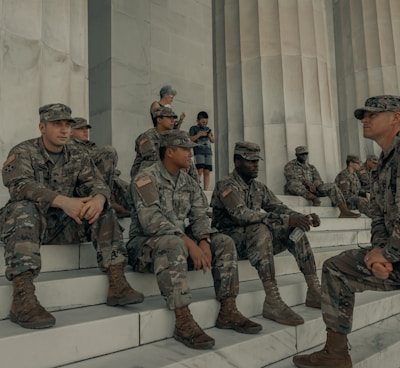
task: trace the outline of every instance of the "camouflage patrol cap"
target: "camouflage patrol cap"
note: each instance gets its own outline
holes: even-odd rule
[[[242,142],[237,142],[235,143],[234,154],[240,156],[246,160],[252,161],[262,159],[260,155],[260,148],[258,144],[250,142],[244,141],[240,141]]]
[[[362,164],[361,163],[360,157],[356,155],[350,155],[352,154],[348,155],[347,156],[346,161],[351,162],[358,164]]]
[[[197,147],[198,145],[190,140],[189,134],[186,132],[181,130],[171,129],[173,130],[168,130],[163,132],[160,134],[161,138],[161,147],[179,147],[190,148]]]
[[[355,119],[361,120],[364,116],[365,111],[374,112],[378,112],[389,111],[396,112],[400,111],[400,96],[386,95],[378,96],[368,98],[365,102],[365,107],[356,109],[354,112]]]
[[[299,146],[295,148],[295,153],[296,155],[300,155],[306,153],[308,153],[308,147],[306,146]]]
[[[74,120],[71,116],[71,112],[72,112],[69,106],[60,103],[56,103],[54,104],[48,104],[40,107],[39,109],[40,121],[42,122],[46,122],[63,120],[67,120],[73,122],[74,122]]]
[[[177,116],[170,107],[163,106],[158,108],[153,112],[153,116],[154,118],[159,117],[172,117],[177,118]]]
[[[90,129],[93,127],[88,123],[86,119],[79,117],[75,117],[74,119],[75,123],[72,125],[72,129],[78,129],[84,127],[88,127]]]
[[[377,156],[373,154],[369,154],[368,156],[367,154],[366,160],[368,160],[374,163],[377,163],[378,162],[378,158]]]

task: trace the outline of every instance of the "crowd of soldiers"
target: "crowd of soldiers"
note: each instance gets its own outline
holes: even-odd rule
[[[374,156],[368,156],[363,168],[357,155],[348,155],[346,169],[339,173],[334,183],[324,183],[315,167],[308,162],[308,149],[304,145],[295,149],[296,158],[283,168],[286,179],[285,193],[304,197],[315,206],[320,206],[319,196],[328,196],[339,209],[341,218],[356,218],[361,214],[350,210],[356,209],[372,218],[372,249],[348,251],[325,262],[322,275],[322,294],[313,253],[306,234],[311,228],[320,226],[320,217],[315,213],[304,215],[285,206],[265,184],[257,180],[261,148],[255,143],[243,141],[235,143],[232,173],[216,182],[210,205],[212,210],[210,221],[206,196],[199,184],[192,151],[196,145],[180,127],[185,116],[181,114],[179,121],[170,104],[153,103],[151,108],[152,128],[137,137],[135,144],[136,157],[132,165],[130,183],[123,182],[116,167],[118,157],[114,147],[99,148],[87,137],[91,125],[83,118],[73,118],[71,109],[60,102],[39,107],[40,137],[25,141],[12,148],[2,168],[3,182],[11,197],[1,212],[1,240],[5,243],[6,277],[13,285],[13,298],[9,319],[25,328],[46,328],[55,325],[55,317],[42,306],[35,295],[34,279],[41,271],[40,245],[45,244],[66,244],[92,240],[97,253],[98,267],[108,275],[109,285],[106,303],[112,307],[144,302],[144,295],[130,286],[123,272],[128,262],[134,271],[154,273],[167,306],[175,315],[174,338],[192,349],[208,349],[215,345],[215,341],[194,320],[189,308],[192,298],[188,277],[188,270],[211,270],[216,298],[220,304],[216,327],[254,335],[262,330],[262,325],[245,317],[236,307],[236,298],[239,292],[238,259],[247,259],[257,271],[265,292],[262,316],[282,324],[293,326],[304,324],[304,319],[290,308],[281,298],[275,276],[274,255],[287,249],[293,256],[307,284],[306,306],[322,310],[328,333],[327,345],[321,352],[295,357],[293,362],[299,367],[352,367],[347,348],[347,334],[350,330],[354,303],[354,293],[364,290],[392,290],[400,287],[398,271],[394,266],[400,259],[400,231],[396,192],[400,122],[400,98],[396,96],[377,96],[367,100],[364,107],[355,111],[355,117],[363,123],[365,137],[376,141],[383,150],[380,161]],[[117,217],[131,216],[129,240],[125,246]],[[360,277],[367,281],[360,286]],[[381,184],[390,179],[390,185]]]

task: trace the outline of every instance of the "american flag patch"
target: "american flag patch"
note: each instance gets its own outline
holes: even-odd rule
[[[139,143],[139,145],[142,145],[149,141],[150,140],[146,137],[142,139]]]
[[[141,188],[147,185],[152,183],[150,176],[146,176],[139,178],[135,183],[135,185],[138,187],[136,188]]]
[[[11,163],[16,159],[16,155],[14,154],[12,154],[3,164],[3,168],[10,164]]]
[[[227,188],[225,191],[224,190],[221,194],[224,199],[226,197],[233,192],[233,189],[231,187]]]

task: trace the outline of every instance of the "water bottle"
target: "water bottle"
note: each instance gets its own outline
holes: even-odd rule
[[[295,243],[296,243],[304,236],[305,232],[301,229],[297,227],[293,229],[289,236],[289,239]],[[309,214],[307,217],[307,218],[309,221],[312,226],[312,218]]]

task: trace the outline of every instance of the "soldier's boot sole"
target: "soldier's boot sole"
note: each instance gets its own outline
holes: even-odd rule
[[[216,327],[220,329],[232,329],[240,333],[249,334],[256,334],[262,330],[262,326],[259,324],[247,319],[247,321],[242,321],[242,323],[238,323],[227,321],[221,321],[217,319],[215,326]]]
[[[185,337],[180,335],[175,332],[173,338],[178,341],[182,343],[189,348],[201,350],[210,349],[215,345],[215,340],[203,332],[203,334],[193,336],[189,337]]]
[[[12,322],[17,324],[24,328],[31,329],[42,329],[51,327],[55,325],[56,319],[50,313],[50,316],[42,319],[40,319],[33,321],[25,321],[19,320],[17,316],[12,312],[10,312],[9,315],[10,319]]]
[[[110,306],[122,306],[130,304],[135,304],[142,303],[144,300],[144,295],[134,290],[134,292],[129,294],[130,295],[126,295],[119,297],[114,296],[112,297],[107,297],[107,299],[106,304]]]
[[[297,356],[293,356],[293,362],[296,367],[301,368],[352,368],[352,363],[350,357],[349,359],[337,360],[331,359],[326,361],[318,362],[317,360],[313,361],[312,357],[301,355]]]
[[[263,309],[263,317],[285,325],[294,326],[304,324],[304,319],[299,315],[293,311],[289,308],[287,308],[283,311],[279,311],[275,313],[273,313],[268,310]]]

